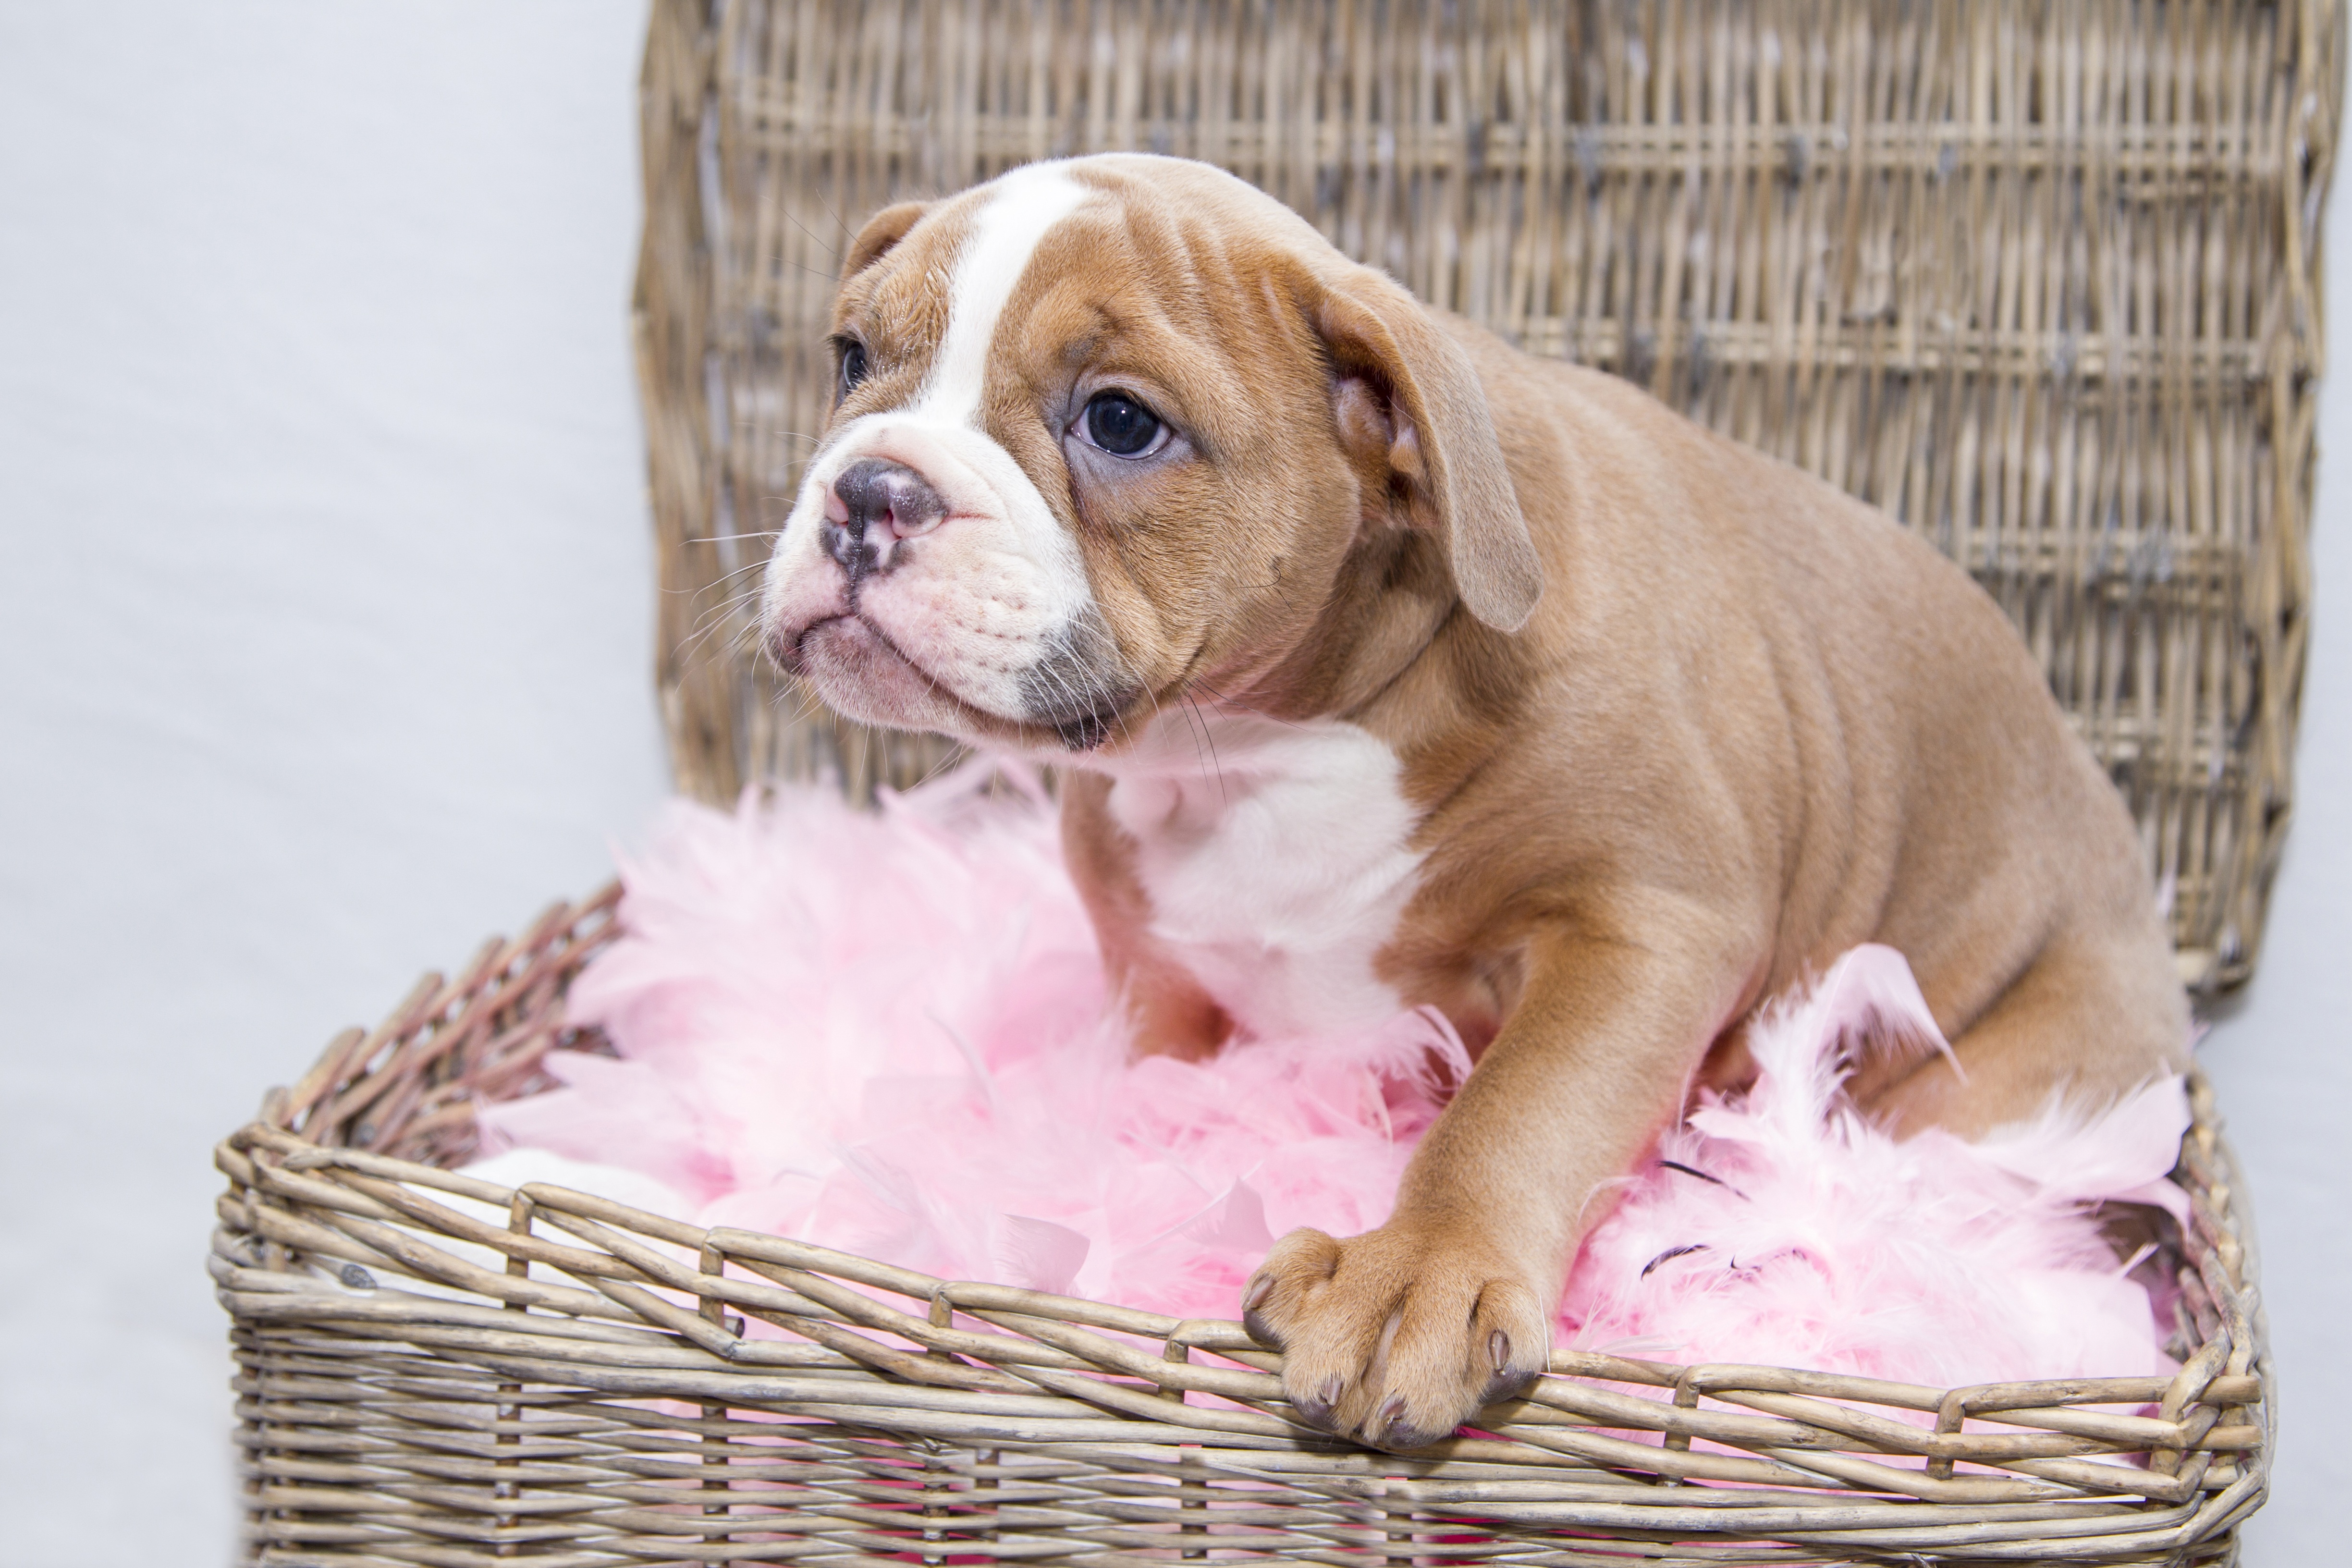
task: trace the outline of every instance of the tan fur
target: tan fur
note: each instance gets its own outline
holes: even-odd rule
[[[1077,538],[1121,667],[1103,678],[1128,722],[1183,699],[1292,719],[1341,717],[1384,741],[1402,761],[1423,870],[1377,969],[1405,1000],[1441,1007],[1477,1051],[1477,1066],[1412,1160],[1390,1223],[1353,1239],[1301,1232],[1282,1240],[1247,1292],[1252,1331],[1286,1351],[1285,1388],[1309,1420],[1391,1447],[1440,1436],[1541,1366],[1559,1280],[1606,1188],[1679,1110],[1695,1075],[1737,1076],[1737,1028],[1754,1006],[1864,941],[1902,950],[1968,1073],[1906,1063],[1871,1069],[1860,1091],[1888,1123],[1979,1133],[2065,1094],[2094,1103],[2179,1062],[2188,1023],[2128,816],[1998,609],[1952,564],[1874,511],[1795,469],[1717,438],[1611,376],[1525,356],[1345,260],[1272,201],[1202,165],[1118,157],[1073,166],[1103,193],[1048,236],[998,328],[982,416]],[[1078,756],[1064,787],[1068,857],[1150,1049],[1196,1057],[1220,1047],[1231,1020],[1159,944],[1103,780]],[[953,205],[938,224],[898,225],[842,293],[842,326],[883,345],[849,412],[900,396],[939,330],[934,278],[954,250]],[[1187,435],[1191,455],[1141,472],[1111,471],[1064,448],[1057,425],[1100,386],[1134,389]],[[1052,750],[1051,731],[970,713],[943,722],[969,737]]]

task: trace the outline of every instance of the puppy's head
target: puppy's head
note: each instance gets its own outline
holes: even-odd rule
[[[866,721],[1035,752],[1119,747],[1133,718],[1201,683],[1223,693],[1333,683],[1326,645],[1368,637],[1361,600],[1406,584],[1438,619],[1457,607],[1506,631],[1525,622],[1541,588],[1540,572],[1468,356],[1401,288],[1340,257],[1312,228],[1270,198],[1210,166],[1162,158],[1115,155],[1025,167],[940,204],[894,206],[872,218],[846,253],[835,315],[836,408],[777,543],[764,588],[763,629],[771,652],[839,710]]]

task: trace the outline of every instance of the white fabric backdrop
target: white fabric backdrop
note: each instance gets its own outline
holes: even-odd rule
[[[411,0],[406,4],[16,2],[0,7],[0,1568],[91,1568],[222,1561],[234,1531],[223,1327],[200,1265],[215,1191],[207,1149],[344,1024],[376,1018],[415,978],[607,874],[609,842],[635,833],[664,785],[650,684],[650,561],[625,308],[636,220],[634,84],[644,0]],[[2352,1005],[2352,568],[2342,524],[2352,463],[2324,470],[2317,554],[2321,577],[2295,826],[2262,977],[2205,1048],[2256,1187],[2285,1415],[2276,1500],[2252,1532],[2254,1568],[2324,1560],[2352,1457],[2319,1447],[2307,1417],[2352,1402],[2336,1314],[2352,1297],[2341,1189],[2352,1055],[2336,1047]],[[2352,400],[2338,387],[2323,409],[2323,447],[2352,454]],[[2333,297],[2352,302],[2352,251],[2337,248]]]

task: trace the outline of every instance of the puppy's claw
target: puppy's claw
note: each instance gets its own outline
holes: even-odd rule
[[[1336,1264],[1340,1247],[1333,1238],[1318,1231],[1301,1228],[1278,1241],[1246,1286],[1242,1305],[1242,1326],[1255,1342],[1267,1350],[1286,1352],[1290,1348],[1284,1328],[1276,1326],[1277,1320],[1295,1322],[1302,1296],[1317,1280],[1328,1280]],[[1276,1286],[1287,1281],[1279,1304],[1276,1300]]]
[[[1409,1451],[1427,1447],[1447,1434],[1444,1431],[1424,1431],[1408,1418],[1406,1396],[1397,1394],[1384,1402],[1364,1436],[1364,1440],[1371,1446],[1391,1451]]]
[[[1242,1322],[1245,1332],[1263,1348],[1278,1352],[1286,1348],[1282,1336],[1268,1322],[1263,1310],[1272,1294],[1276,1281],[1272,1273],[1260,1273],[1249,1281],[1242,1300]]]
[[[1481,1397],[1483,1405],[1493,1405],[1521,1398],[1542,1374],[1541,1368],[1511,1368],[1512,1347],[1508,1335],[1499,1328],[1490,1333],[1487,1348],[1493,1373]]]
[[[1309,1425],[1329,1430],[1332,1411],[1344,1392],[1344,1382],[1337,1373],[1327,1376],[1311,1396],[1295,1406],[1299,1417]]]
[[[1524,1397],[1542,1374],[1538,1370],[1500,1372],[1490,1380],[1481,1397],[1481,1405],[1488,1406],[1510,1402]]]

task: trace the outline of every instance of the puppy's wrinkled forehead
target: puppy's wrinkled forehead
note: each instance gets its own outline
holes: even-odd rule
[[[965,195],[918,225],[863,290],[846,289],[844,305],[864,318],[877,375],[921,377],[904,400],[943,420],[970,423],[979,412],[992,343],[1011,301],[1048,234],[1097,192],[1072,177],[1064,164],[1027,167]]]
[[[1291,210],[1227,174],[1203,165],[1143,154],[1113,154],[1025,166],[933,207],[890,246],[887,257],[847,279],[837,311],[869,355],[871,391],[860,405],[902,407],[960,423],[977,423],[992,374],[992,358],[1009,332],[1038,325],[1039,306],[1048,304],[1056,349],[1081,357],[1102,331],[1142,327],[1135,303],[1146,296],[1159,326],[1213,330],[1212,291],[1232,282],[1238,258],[1224,237],[1246,232],[1252,252],[1266,255],[1321,245],[1320,237]]]

